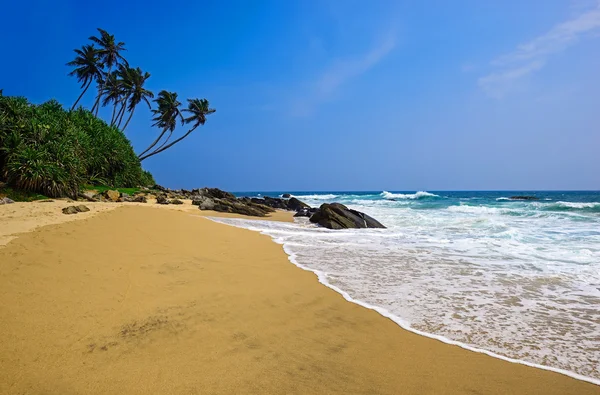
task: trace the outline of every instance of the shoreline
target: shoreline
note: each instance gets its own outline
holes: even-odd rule
[[[66,356],[63,350],[54,356],[76,371],[68,373],[53,365],[49,369],[74,379],[77,386],[78,372],[93,380],[94,373],[79,366],[82,361],[100,369],[107,369],[131,392],[144,392],[145,388],[136,388],[118,370],[132,366],[123,360],[145,362],[136,368],[137,375],[153,372],[176,378],[183,369],[186,382],[207,385],[198,387],[224,393],[245,388],[252,393],[262,392],[249,381],[242,388],[239,381],[224,384],[205,377],[197,378],[197,370],[190,370],[190,357],[200,371],[227,371],[233,368],[247,379],[271,386],[267,393],[319,391],[326,392],[364,392],[371,387],[377,393],[393,393],[399,384],[410,393],[461,393],[465,390],[478,388],[486,393],[600,393],[600,389],[592,384],[549,371],[512,363],[438,342],[408,330],[398,329],[398,324],[378,310],[371,310],[323,283],[317,272],[318,282],[269,236],[178,213],[186,210],[141,209],[129,206],[78,221],[48,226],[22,234],[0,250],[0,257],[7,257],[6,262],[34,277],[51,268],[53,278],[43,275],[36,281],[24,275],[34,288],[49,280],[45,292],[33,297],[43,302],[52,295],[62,295],[64,304],[45,306],[58,314],[66,314],[64,309],[77,309],[54,283],[63,278],[76,289],[78,281],[92,281],[85,277],[74,277],[72,270],[80,270],[82,252],[86,252],[93,267],[123,286],[120,291],[101,293],[89,303],[106,302],[107,314],[92,309],[88,314],[120,325],[133,318],[140,337],[148,336],[152,342],[124,339],[122,333],[112,340],[109,326],[102,320],[86,327],[82,338],[71,344],[72,351],[78,350],[92,332],[105,339],[107,350]],[[137,275],[142,274],[145,266],[160,265],[168,255],[169,261],[202,264],[201,270],[187,277],[171,266],[164,274],[173,276],[173,282],[163,283],[160,276],[146,274],[126,287],[125,279],[110,271],[124,253]],[[26,328],[12,327],[7,322],[13,318],[10,312],[21,311],[24,321],[48,319],[46,310],[40,310],[41,317],[32,316],[32,311],[14,308],[24,301],[8,291],[3,292],[9,311],[2,312],[2,348],[17,347],[23,343],[10,343],[10,338]],[[33,354],[50,362],[48,353],[56,343],[63,344],[73,334],[64,330],[46,334],[53,340],[44,347],[33,347]],[[153,308],[159,306],[164,310],[175,309],[191,322],[172,324],[163,323],[174,317],[165,313],[153,321],[148,319],[156,316]],[[97,239],[108,231],[115,233],[99,256]],[[6,276],[15,273],[0,267],[0,282],[17,292]],[[75,328],[83,324],[85,315],[75,315],[64,321]],[[133,304],[127,307],[111,302],[115,295],[122,295]],[[146,389],[168,388],[150,376],[144,376],[154,384]],[[16,266],[14,260],[22,254],[35,257]],[[72,246],[65,234],[73,235],[73,252],[53,248]],[[192,353],[194,349],[206,351],[210,349],[220,357]],[[70,271],[54,265],[71,259]],[[281,366],[303,368],[290,370],[291,378],[281,370]],[[62,328],[63,321],[51,320],[47,325]],[[22,264],[34,261],[41,265],[39,270]],[[191,313],[211,316],[213,321],[204,321]],[[199,297],[204,301],[198,305],[185,304]],[[53,255],[39,247],[52,244]],[[284,256],[296,266],[281,265]],[[92,392],[102,392],[102,385],[95,381],[101,387],[87,388]],[[221,340],[220,346],[209,346],[210,340]],[[234,349],[238,359],[231,360],[228,353]],[[242,351],[237,345],[240,341],[247,343]],[[36,363],[32,360],[24,368],[31,369]],[[160,365],[163,370],[157,370],[149,362]],[[7,372],[0,384],[12,376]],[[37,371],[36,376],[44,376],[46,372]],[[164,238],[155,232],[166,231]],[[120,352],[110,359],[110,352]],[[42,309],[33,303],[31,309]],[[133,330],[130,323],[125,332]],[[253,369],[250,375],[243,369]]]
[[[517,364],[561,374],[574,379],[600,386],[600,378],[589,377],[578,373],[563,369],[509,357],[464,343],[450,339],[446,337],[412,328],[405,320],[386,309],[354,298],[347,292],[336,286],[328,282],[326,274],[324,272],[310,268],[298,262],[296,258],[296,254],[292,252],[280,241],[264,232],[250,229],[250,230],[270,237],[272,241],[282,246],[290,262],[295,266],[301,269],[315,274],[319,282],[326,287],[333,290],[342,296],[347,301],[378,313],[383,317],[392,321],[402,329],[412,333],[450,345],[454,345],[469,351],[479,353],[511,363]],[[218,223],[243,229],[247,228],[215,219],[214,221]]]

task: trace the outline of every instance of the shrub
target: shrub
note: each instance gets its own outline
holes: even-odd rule
[[[154,184],[151,174],[142,169],[130,143],[121,131],[115,127],[111,127],[88,111],[81,108],[73,111],[65,111],[57,101],[52,100],[40,105],[29,104],[25,98],[0,96],[0,179],[4,179],[10,185],[18,189],[40,193],[52,197],[76,195],[83,184],[102,184],[125,187],[149,186]]]

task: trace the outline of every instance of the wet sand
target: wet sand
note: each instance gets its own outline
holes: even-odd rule
[[[33,225],[6,231],[9,223],[19,224],[19,207],[9,222],[6,207],[0,207],[0,237],[12,238],[0,251],[0,394],[15,394],[368,394],[600,394],[600,387],[556,373],[514,364],[410,333],[375,312],[345,301],[342,296],[318,283],[316,276],[291,264],[280,245],[255,232],[219,224],[199,216],[200,211],[189,206],[164,208],[114,205],[104,209],[90,205],[94,212],[74,215],[76,221],[57,223],[56,215],[47,214],[48,226],[40,227],[32,213]],[[291,220],[290,213],[278,213],[279,219]]]

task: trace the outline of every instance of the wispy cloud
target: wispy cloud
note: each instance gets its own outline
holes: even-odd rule
[[[491,63],[495,70],[488,75],[480,78],[477,83],[487,94],[493,97],[500,98],[516,88],[523,78],[543,68],[552,55],[563,51],[577,42],[580,38],[597,33],[600,29],[600,2],[596,2],[595,7],[586,11],[571,19],[556,25],[547,33],[537,37],[527,43],[518,46],[515,51],[498,58]]]
[[[311,114],[315,105],[330,100],[341,87],[354,79],[367,72],[379,63],[384,60],[389,53],[395,48],[396,44],[395,34],[391,32],[382,37],[370,48],[361,55],[353,58],[336,59],[310,83],[308,84],[309,88],[305,97],[301,100],[297,100],[293,103],[291,114],[297,116],[305,116]]]
[[[351,59],[339,60],[333,63],[333,65],[320,76],[316,84],[316,90],[319,95],[326,96],[332,93],[347,81],[364,73],[376,65],[386,57],[395,47],[395,38],[391,33],[385,37],[367,52],[360,57],[355,59]]]

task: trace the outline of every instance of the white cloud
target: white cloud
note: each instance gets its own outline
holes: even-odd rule
[[[386,57],[395,47],[395,39],[393,35],[389,34],[384,39],[377,43],[374,47],[357,59],[348,59],[335,62],[332,67],[323,73],[317,81],[316,88],[317,93],[321,95],[326,96],[332,93],[339,87],[349,80],[366,72]]]
[[[315,78],[314,82],[308,84],[309,88],[305,96],[301,100],[296,100],[292,105],[291,113],[295,116],[306,116],[311,114],[315,105],[329,100],[341,86],[367,72],[383,60],[396,47],[396,41],[394,33],[389,33],[376,42],[370,49],[360,56],[354,58],[340,59],[333,61],[329,67]]]
[[[544,67],[549,57],[554,54],[563,51],[584,36],[597,34],[600,29],[600,2],[596,2],[596,6],[592,9],[582,13],[568,21],[555,25],[551,30],[527,43],[519,45],[515,51],[500,57],[493,61],[492,65],[496,70],[478,80],[479,86],[492,97],[500,98],[514,89],[523,78]]]

